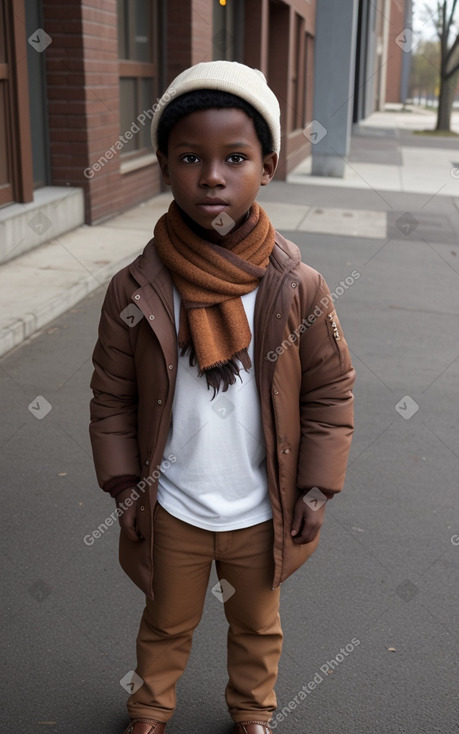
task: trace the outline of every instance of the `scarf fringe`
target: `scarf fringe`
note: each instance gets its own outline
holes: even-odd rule
[[[219,391],[226,392],[230,385],[234,385],[238,377],[242,383],[241,370],[241,365],[247,373],[252,365],[247,349],[243,349],[232,356],[229,360],[218,362],[208,367],[199,370],[199,376],[205,376],[208,389],[213,389],[213,394],[211,400],[215,398]],[[197,364],[197,358],[193,343],[189,343],[182,346],[181,351],[181,357],[189,353],[189,363],[192,368]]]
[[[275,231],[266,214],[256,201],[252,204],[247,221],[234,231],[223,237],[220,245],[209,242],[189,227],[177,204],[174,200],[168,211],[156,224],[154,231],[154,239],[159,256],[170,272],[174,283],[181,297],[181,307],[178,339],[183,357],[190,348],[190,366],[198,365],[200,376],[205,376],[208,388],[213,390],[213,400],[220,389],[224,392],[240,378],[241,365],[247,371],[251,368],[251,363],[248,353],[251,337],[250,329],[242,301],[242,296],[253,291],[264,277],[275,242]],[[199,346],[196,353],[194,343]]]

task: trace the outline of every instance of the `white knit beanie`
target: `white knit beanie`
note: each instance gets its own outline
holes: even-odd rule
[[[280,117],[280,108],[277,98],[268,85],[265,77],[261,71],[233,61],[218,60],[218,61],[198,63],[179,74],[171,83],[157,104],[151,126],[151,137],[154,149],[158,148],[157,132],[160,118],[168,104],[174,99],[187,92],[200,89],[214,89],[231,93],[247,101],[259,112],[266,122],[270,131],[275,152],[279,153],[281,140]]]

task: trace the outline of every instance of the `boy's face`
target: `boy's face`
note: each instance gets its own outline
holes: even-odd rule
[[[257,136],[252,119],[242,110],[235,108],[196,111],[180,119],[170,131],[167,157],[158,150],[157,155],[165,183],[170,186],[176,202],[194,222],[214,235],[219,229],[212,222],[232,223],[226,217],[222,220],[220,216],[224,211],[235,224],[232,229],[243,222],[261,186],[268,184],[274,175],[278,159],[276,152],[263,157],[261,144]]]

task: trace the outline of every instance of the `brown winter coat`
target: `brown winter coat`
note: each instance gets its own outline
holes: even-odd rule
[[[290,533],[293,508],[298,497],[313,486],[331,496],[342,489],[353,428],[353,397],[351,391],[355,375],[329,291],[321,275],[301,262],[298,247],[276,232],[276,242],[267,271],[259,286],[254,317],[254,367],[260,400],[267,455],[268,484],[273,513],[275,569],[273,583],[274,589],[300,566],[316,548],[319,538],[308,544],[293,544]],[[102,311],[98,341],[94,350],[90,431],[96,471],[100,486],[112,495],[143,480],[137,505],[137,528],[146,541],[133,542],[120,532],[120,562],[127,574],[148,596],[152,597],[152,520],[156,497],[156,482],[170,425],[178,356],[173,307],[173,292],[170,274],[158,257],[152,239],[138,258],[114,277],[109,285]]]

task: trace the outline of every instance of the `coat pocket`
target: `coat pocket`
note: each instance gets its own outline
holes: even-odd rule
[[[340,322],[335,309],[326,316],[327,324],[330,341],[331,341],[335,350],[339,357],[340,369],[340,373],[342,374],[348,371],[352,366],[351,359],[348,346],[343,334]]]

